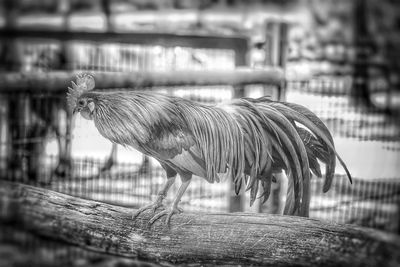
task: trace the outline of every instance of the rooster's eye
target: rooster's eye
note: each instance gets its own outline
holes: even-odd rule
[[[78,101],[78,105],[80,106],[84,106],[85,104],[85,100],[82,99]]]

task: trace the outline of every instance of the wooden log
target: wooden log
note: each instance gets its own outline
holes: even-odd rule
[[[76,266],[95,267],[106,266],[111,267],[126,266],[160,267],[158,263],[151,264],[151,263],[132,258],[120,257],[115,255],[111,255],[100,252],[92,251],[79,247],[38,235],[26,230],[10,225],[0,224],[0,266],[4,267],[11,266]]]
[[[261,70],[239,69],[227,71],[185,71],[163,72],[136,72],[122,73],[100,72],[93,73],[96,81],[96,88],[100,89],[119,88],[137,88],[157,86],[192,86],[229,85],[236,86],[250,84],[273,84],[280,85],[284,78],[283,71],[279,68],[268,68]],[[8,73],[0,73],[0,91],[13,91],[20,90],[24,91],[39,90],[55,92],[63,92],[71,85],[71,81],[76,81],[76,73],[66,72],[32,73],[10,72]]]
[[[64,241],[92,250],[129,257],[185,264],[191,263],[204,264],[230,264],[274,266],[400,266],[400,238],[395,235],[352,225],[342,225],[304,218],[288,216],[237,213],[229,214],[201,214],[185,213],[173,216],[169,229],[159,220],[149,228],[147,223],[152,214],[146,212],[133,221],[130,217],[135,210],[78,198],[40,188],[4,181],[0,181],[0,221],[22,225],[26,229],[43,236]]]

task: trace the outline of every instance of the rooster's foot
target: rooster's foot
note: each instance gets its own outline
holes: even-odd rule
[[[115,164],[116,163],[114,159],[110,157],[99,170],[99,173],[102,173],[110,171],[111,169]]]
[[[71,159],[67,158],[60,158],[57,167],[54,169],[53,174],[59,177],[63,177],[64,178],[70,176],[72,168],[72,163]]]
[[[138,215],[147,210],[151,210],[152,213],[156,213],[155,212],[159,207],[163,207],[162,201],[158,200],[153,203],[147,205],[138,209],[132,216],[133,221]]]
[[[183,212],[184,211],[176,206],[172,206],[171,208],[164,210],[158,213],[152,217],[149,221],[149,225],[151,226],[155,221],[159,219],[163,216],[165,215],[167,216],[165,220],[165,223],[168,227],[171,217],[175,214],[179,214]]]

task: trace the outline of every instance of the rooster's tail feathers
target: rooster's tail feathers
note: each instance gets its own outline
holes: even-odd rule
[[[340,163],[343,167],[348,177],[350,182],[352,183],[352,178],[350,173],[346,165],[336,151],[334,147],[333,139],[328,129],[322,121],[312,112],[308,109],[300,105],[292,103],[281,103],[275,102],[275,104],[281,107],[287,106],[287,109],[281,109],[288,111],[287,116],[292,117],[293,119],[309,129],[317,138],[321,144],[325,146],[325,150],[329,152],[328,160],[324,162],[326,165],[326,177],[325,182],[323,188],[324,193],[329,190],[334,174],[336,163],[336,157]],[[326,156],[318,153],[317,157],[322,159],[322,157]]]
[[[233,114],[243,130],[244,137],[245,167],[245,181],[250,192],[250,200],[252,204],[259,188],[258,182],[260,181],[264,192],[261,196],[266,200],[270,193],[272,169],[285,169],[290,181],[288,191],[288,198],[293,198],[284,210],[291,214],[296,214],[304,216],[308,216],[310,196],[310,184],[311,172],[320,177],[322,176],[319,161],[323,162],[326,166],[326,177],[323,189],[324,193],[330,188],[334,174],[337,157],[344,168],[351,182],[351,176],[346,166],[335,150],[332,136],[326,126],[316,115],[306,108],[296,104],[276,102],[272,101],[268,98],[258,99],[240,99],[230,103],[234,110]],[[242,180],[235,188],[238,193]],[[271,156],[273,154],[279,159],[274,161]]]
[[[322,176],[318,160],[326,164],[326,177],[324,185],[324,191],[328,190],[331,184],[334,173],[337,157],[345,169],[351,182],[351,177],[347,168],[335,150],[332,136],[321,120],[314,114],[304,107],[295,104],[275,102],[264,98],[258,99],[237,99],[228,104],[215,107],[210,107],[199,105],[193,105],[184,101],[179,102],[180,114],[185,117],[186,124],[194,136],[205,162],[207,176],[207,180],[211,182],[218,179],[218,173],[229,171],[235,184],[235,192],[239,193],[242,185],[246,185],[246,190],[250,190],[250,205],[254,202],[261,187],[263,192],[261,196],[265,202],[270,195],[273,172],[286,171],[290,182],[288,188],[288,200],[284,213],[308,216],[310,196],[310,185],[311,171],[317,176]]]
[[[235,119],[240,125],[244,136],[245,166],[245,183],[247,183],[247,190],[250,190],[250,201],[251,205],[255,201],[260,181],[263,188],[264,194],[260,195],[266,200],[269,195],[270,190],[266,188],[271,186],[272,170],[277,163],[273,162],[272,155],[275,151],[280,159],[279,161],[284,163],[283,169],[289,170],[294,183],[295,209],[300,209],[302,214],[307,214],[308,208],[308,200],[304,196],[309,194],[308,187],[310,177],[307,153],[301,138],[293,125],[286,117],[273,107],[252,101],[248,99],[240,99],[230,103],[233,110],[232,114]],[[234,182],[241,184],[242,180]],[[241,188],[237,184],[236,189]]]

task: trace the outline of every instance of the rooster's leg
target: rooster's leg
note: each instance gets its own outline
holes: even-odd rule
[[[110,170],[113,165],[114,167],[114,165],[117,160],[117,148],[118,148],[116,144],[112,144],[110,155],[109,155],[107,160],[104,164],[100,169],[100,173],[103,173]]]
[[[151,225],[157,220],[163,216],[165,215],[167,216],[165,221],[166,225],[169,225],[170,220],[172,216],[172,215],[180,213],[184,211],[178,207],[178,205],[182,197],[190,183],[191,179],[191,175],[189,176],[182,176],[181,174],[181,177],[182,183],[174,200],[170,208],[167,209],[160,212],[150,219],[149,224],[150,225]]]
[[[64,138],[60,132],[59,128],[52,126],[52,129],[56,135],[58,146],[60,152],[59,157],[59,161],[57,166],[53,172],[53,174],[54,174],[60,177],[66,178],[70,176],[72,170],[73,164],[71,156],[71,150],[70,143],[71,145],[71,140],[69,139],[71,135],[70,132],[70,124],[67,117],[67,129],[66,138]]]
[[[167,181],[159,192],[157,196],[157,199],[152,203],[140,208],[133,214],[132,219],[134,219],[141,213],[146,210],[150,209],[153,212],[151,213],[155,213],[156,209],[162,206],[163,206],[162,202],[166,196],[167,193],[171,186],[174,184],[176,176],[171,176],[173,177],[168,177]]]

